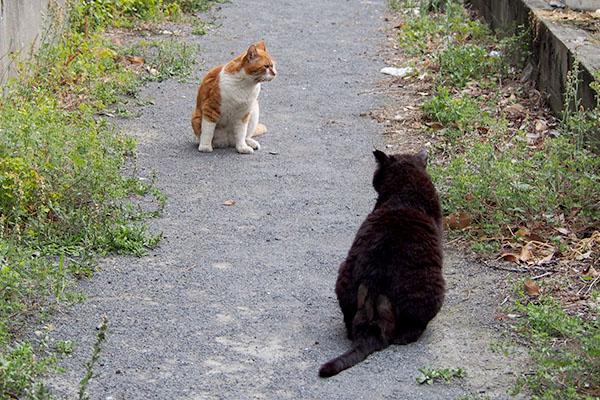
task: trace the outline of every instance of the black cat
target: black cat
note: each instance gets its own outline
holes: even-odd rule
[[[387,155],[377,150],[373,152],[379,164],[373,178],[373,185],[379,196],[374,209],[360,227],[346,259],[340,266],[335,290],[343,315],[352,348],[342,355],[322,365],[319,372],[320,377],[329,377],[364,360],[369,354],[383,349],[392,344],[406,344],[417,340],[424,331],[428,323],[439,311],[444,299],[445,284],[442,273],[442,215],[438,195],[426,170],[428,152],[424,150],[415,155]]]

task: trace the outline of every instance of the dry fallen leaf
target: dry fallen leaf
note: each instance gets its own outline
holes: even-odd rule
[[[470,226],[471,220],[469,214],[462,212],[461,213],[449,215],[446,219],[446,227],[452,230],[459,229],[464,229]]]
[[[531,296],[539,296],[540,294],[539,288],[537,284],[532,280],[530,278],[526,278],[524,282],[524,287],[525,293]]]
[[[145,62],[143,57],[137,56],[126,56],[127,60],[133,64],[137,64],[141,65]]]
[[[436,122],[425,124],[431,128],[433,132],[436,132],[445,128],[446,127],[442,124]]]
[[[552,251],[546,256],[537,262],[537,265],[542,265],[550,262],[554,256],[555,253]]]
[[[231,206],[231,205],[235,205],[237,203],[233,200],[228,200],[224,202],[223,201],[222,205]]]
[[[504,253],[498,258],[500,259],[511,262],[519,263],[520,260],[519,255],[510,253]]]
[[[528,240],[532,241],[543,242],[546,240],[539,235],[535,233],[532,233],[528,235]]]
[[[548,129],[547,123],[543,120],[538,119],[535,123],[535,131],[538,132],[542,132]]]
[[[522,118],[526,115],[527,109],[522,105],[518,103],[517,103],[509,105],[505,109],[506,113],[511,117],[516,118]]]
[[[519,257],[521,261],[526,262],[530,260],[531,258],[531,252],[529,246],[525,246],[521,249],[521,253]]]
[[[587,259],[588,259],[592,256],[593,252],[591,250],[587,252],[579,255],[576,258],[577,261],[581,261]]]
[[[514,235],[518,238],[527,237],[530,233],[529,229],[526,227],[520,227]]]

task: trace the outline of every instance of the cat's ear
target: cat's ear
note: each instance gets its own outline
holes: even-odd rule
[[[378,162],[380,166],[385,166],[389,161],[389,157],[383,152],[379,150],[374,150],[373,153]]]
[[[428,162],[428,158],[429,152],[428,153],[427,149],[422,149],[415,155],[424,163],[422,164],[426,167]]]
[[[253,61],[257,56],[257,48],[255,45],[251,45],[248,50],[246,54],[246,57],[248,61]]]
[[[266,50],[266,46],[264,42],[265,41],[261,41],[256,44],[256,48],[257,48],[263,51],[268,51]]]

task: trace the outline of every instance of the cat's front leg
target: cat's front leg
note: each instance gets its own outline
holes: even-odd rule
[[[247,145],[248,145],[255,150],[260,150],[260,144],[255,140],[250,138],[246,138],[246,141]]]
[[[212,142],[216,125],[216,122],[211,122],[203,118],[202,121],[201,130],[200,143],[198,149],[201,152],[212,152],[213,150]]]
[[[236,149],[240,154],[251,154],[254,152],[253,148],[249,146],[246,142],[246,136],[248,125],[247,121],[245,122],[241,121],[236,124],[234,129],[235,133]]]
[[[246,143],[255,150],[260,150],[260,145],[257,140],[252,139],[253,134],[255,131],[258,124],[259,114],[259,106],[258,101],[256,101],[249,115],[246,137]]]

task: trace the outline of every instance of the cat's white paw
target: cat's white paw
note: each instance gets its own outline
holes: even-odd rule
[[[253,154],[254,150],[249,146],[245,145],[243,146],[236,146],[236,150],[241,154]]]
[[[249,138],[247,138],[246,141],[247,145],[251,147],[251,148],[255,150],[259,150],[260,149],[260,145],[256,140]]]
[[[210,144],[206,145],[200,144],[198,148],[198,151],[203,152],[212,152],[213,150],[212,144],[211,146]]]

